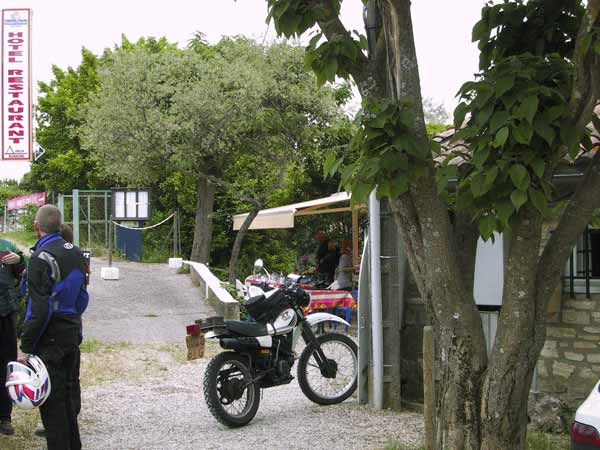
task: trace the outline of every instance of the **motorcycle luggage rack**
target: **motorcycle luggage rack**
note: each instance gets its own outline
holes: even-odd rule
[[[209,331],[212,331],[218,334],[226,330],[224,322],[224,316],[214,316],[203,319],[199,319],[194,322],[200,326],[201,331],[205,333]]]

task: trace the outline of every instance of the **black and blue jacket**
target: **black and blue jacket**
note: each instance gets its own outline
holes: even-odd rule
[[[27,268],[27,290],[29,295],[23,333],[21,343],[21,350],[25,353],[36,353],[40,346],[50,342],[60,345],[78,344],[81,328],[81,316],[87,307],[88,297],[85,282],[85,261],[79,248],[63,240],[59,233],[43,236],[35,246]]]

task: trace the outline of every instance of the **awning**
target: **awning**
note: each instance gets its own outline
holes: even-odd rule
[[[351,195],[346,192],[340,192],[324,198],[262,210],[258,214],[252,223],[250,229],[269,229],[294,228],[294,220],[296,216],[352,211],[349,202]],[[233,215],[233,230],[239,230],[249,213]],[[328,207],[334,205],[340,205],[332,209]],[[346,203],[346,205],[341,204]]]

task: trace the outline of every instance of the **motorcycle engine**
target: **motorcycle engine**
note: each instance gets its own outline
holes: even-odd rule
[[[287,359],[280,359],[277,363],[277,373],[279,377],[284,378],[290,376],[291,371],[293,363],[293,358],[291,361]]]

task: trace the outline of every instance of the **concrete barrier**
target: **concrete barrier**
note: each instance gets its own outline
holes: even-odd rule
[[[222,286],[222,282],[213,274],[207,266],[201,263],[190,261],[183,261],[183,263],[190,266],[190,275],[193,283],[200,287],[201,298],[209,303],[215,310],[218,315],[222,315],[226,320],[239,320],[240,316],[240,305],[238,301],[232,297],[230,293]]]

